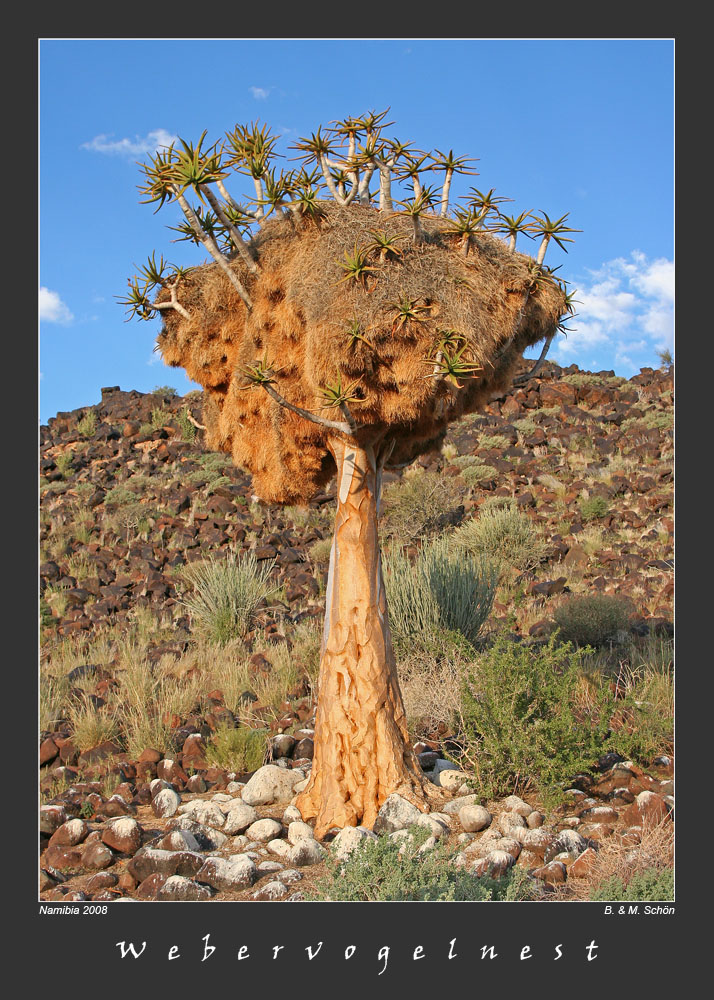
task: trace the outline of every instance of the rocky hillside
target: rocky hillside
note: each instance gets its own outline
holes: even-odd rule
[[[103,388],[101,402],[51,419],[40,431],[40,609],[42,626],[40,772],[42,794],[41,893],[43,898],[298,898],[324,868],[325,845],[316,844],[289,802],[310,768],[316,658],[334,506],[331,487],[303,508],[268,507],[255,501],[248,476],[202,446],[200,392],[183,398],[166,389],[147,394]],[[580,595],[613,595],[627,611],[618,641],[668,640],[672,633],[673,553],[673,371],[645,369],[631,380],[548,364],[539,377],[452,426],[441,453],[422,457],[410,471],[385,475],[386,530],[405,482],[437,471],[452,500],[442,525],[456,529],[503,497],[526,516],[539,541],[537,559],[501,581],[487,629],[508,629],[515,639],[539,642],[553,630],[559,608]],[[506,872],[516,863],[546,886],[565,885],[594,866],[600,843],[618,832],[630,844],[642,841],[644,817],[670,817],[673,798],[671,755],[636,763],[617,755],[603,758],[590,775],[575,776],[568,803],[549,814],[534,795],[484,804],[449,758],[449,725],[419,731],[422,764],[445,792],[442,812],[431,815],[429,836],[449,844],[470,871]],[[270,565],[274,588],[242,642],[243,674],[227,654],[211,653],[186,607],[185,565],[225,551],[253,553],[259,565]],[[111,714],[125,685],[144,669],[177,685],[161,716],[162,732],[126,737]],[[239,723],[269,736],[267,776],[259,758],[237,769],[208,751],[217,734]],[[395,812],[383,819],[383,832],[395,834],[414,820]],[[245,794],[255,776],[269,789]]]

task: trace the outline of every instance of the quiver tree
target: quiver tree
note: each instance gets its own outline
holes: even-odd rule
[[[178,201],[186,220],[177,230],[209,251],[208,263],[165,276],[154,267],[142,289],[136,278],[125,304],[143,318],[162,312],[158,347],[167,364],[181,367],[206,390],[203,414],[208,448],[230,452],[235,463],[251,473],[256,494],[267,503],[305,503],[335,477],[337,508],[327,588],[312,775],[296,804],[305,819],[314,817],[317,837],[332,827],[373,823],[384,800],[395,792],[427,811],[432,792],[410,747],[391,642],[377,531],[382,472],[439,447],[451,422],[506,389],[526,348],[552,337],[571,307],[563,286],[543,264],[511,249],[483,223],[497,200],[470,206],[466,226],[448,215],[449,189],[455,172],[468,172],[454,153],[418,156],[406,145],[383,137],[383,114],[347,120],[296,144],[303,168],[277,174],[272,166],[275,140],[264,126],[238,127],[207,153],[184,142],[156,155],[145,169],[148,201]],[[236,202],[225,186],[229,166],[252,178],[255,191],[247,205]],[[419,169],[444,172],[441,192],[420,183]],[[403,202],[396,198],[391,182],[407,184]],[[203,204],[191,208],[186,195],[190,187]],[[369,189],[374,174],[379,189]]]

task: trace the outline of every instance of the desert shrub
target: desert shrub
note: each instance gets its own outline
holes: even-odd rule
[[[588,373],[580,373],[572,373],[561,377],[561,381],[566,384],[577,387],[603,385],[605,379],[601,376]]]
[[[629,604],[621,598],[613,595],[596,594],[572,597],[554,611],[554,618],[559,628],[561,637],[566,642],[570,641],[579,646],[598,646],[605,643],[619,632],[628,628]]]
[[[210,496],[218,487],[225,486],[230,486],[232,483],[231,479],[227,476],[218,474],[211,478],[206,488],[206,496]]]
[[[453,633],[441,636],[441,648],[437,647],[436,636],[433,649],[417,648],[410,652],[402,651],[397,664],[399,681],[410,737],[414,740],[429,738],[442,727],[451,734],[457,730],[461,704],[461,691],[468,657],[454,644]]]
[[[498,580],[498,569],[485,559],[452,551],[447,538],[439,538],[421,548],[413,566],[402,551],[394,547],[384,552],[385,583],[391,630],[396,644],[429,641],[431,637],[447,631],[460,633],[470,642],[474,642],[491,609]]]
[[[539,533],[527,515],[519,510],[514,503],[507,506],[482,507],[477,518],[470,519],[457,528],[451,537],[454,546],[476,556],[484,556],[522,571],[536,567],[545,553],[545,545]],[[502,498],[505,502],[510,498]]]
[[[138,433],[139,437],[143,437],[153,434],[154,428],[151,422],[143,422],[140,426]]]
[[[123,485],[119,485],[114,487],[105,494],[104,499],[104,504],[112,506],[122,506],[135,503],[139,500],[138,496],[134,491]]]
[[[90,438],[96,431],[98,420],[96,411],[90,408],[78,422],[77,428],[81,436],[85,438]]]
[[[674,899],[674,871],[670,868],[662,870],[652,868],[634,874],[626,885],[620,877],[614,876],[607,880],[602,882],[592,890],[589,899],[593,901],[665,901]]]
[[[512,425],[518,431],[525,436],[531,435],[535,432],[537,424],[532,418],[520,418],[512,421]]]
[[[155,386],[151,393],[162,398],[173,398],[178,395],[177,390],[171,386]]]
[[[256,771],[263,763],[267,755],[269,732],[265,729],[253,729],[243,726],[236,728],[220,725],[206,746],[205,759],[209,765],[236,772]]]
[[[182,569],[181,580],[192,586],[193,591],[181,601],[191,616],[195,630],[210,642],[222,645],[234,638],[242,638],[249,630],[261,601],[277,589],[268,580],[276,560],[260,565],[252,552],[238,557],[230,557],[220,560],[214,558],[189,564]]]
[[[189,411],[187,406],[183,406],[176,418],[176,422],[178,426],[182,440],[186,442],[192,442],[195,440],[197,429],[190,421],[188,415]]]
[[[208,452],[198,456],[197,460],[205,469],[213,471],[223,470],[232,465],[232,461],[230,457],[222,453],[212,452]]]
[[[440,475],[431,471],[426,471],[403,477],[400,482],[388,485],[384,491],[382,500],[383,526],[386,533],[405,542],[417,538],[430,535],[456,514],[461,503],[460,491],[453,478]]]
[[[153,431],[165,425],[172,419],[172,413],[163,407],[156,407],[151,410],[150,424]]]
[[[648,766],[658,754],[671,753],[673,746],[674,714],[674,682],[672,667],[660,670],[651,666],[639,667],[631,665],[620,669],[615,682],[620,696],[611,720],[611,745],[619,754]]]
[[[510,443],[509,439],[503,435],[494,434],[496,435],[486,435],[480,438],[479,443],[479,447],[483,449],[495,449],[502,450],[508,447]]]
[[[492,466],[480,463],[476,464],[471,464],[462,469],[461,477],[468,486],[473,488],[485,482],[491,481],[497,478],[498,473]]]
[[[607,685],[599,681],[594,683],[587,709],[578,702],[579,684],[582,673],[584,651],[574,651],[570,644],[558,644],[555,635],[544,645],[528,645],[500,636],[489,649],[478,656],[467,671],[462,691],[462,720],[465,760],[474,768],[478,790],[489,798],[524,790],[535,783],[546,805],[557,802],[562,788],[576,773],[590,770],[606,745],[613,698]]]
[[[119,736],[119,726],[115,710],[104,708],[97,709],[90,701],[80,698],[75,698],[70,702],[68,714],[70,724],[72,731],[72,740],[75,746],[81,751],[92,749],[105,741],[116,741]]]
[[[332,545],[332,538],[325,538],[314,542],[309,549],[311,559],[317,566],[326,566],[329,562]]]
[[[63,477],[63,478],[68,476],[72,470],[72,464],[74,457],[74,453],[71,451],[67,451],[62,454],[57,456],[55,460],[55,465],[57,470]]]
[[[609,502],[603,496],[593,496],[582,499],[580,503],[581,518],[585,523],[595,519],[605,516],[609,510]]]
[[[430,850],[418,852],[430,834],[427,829],[415,825],[410,828],[405,838],[396,840],[385,834],[375,839],[367,838],[355,848],[347,861],[341,861],[330,853],[325,862],[326,874],[315,882],[314,888],[305,898],[318,901],[510,901],[534,898],[538,891],[533,880],[521,869],[514,869],[499,879],[474,875],[454,865],[445,846],[440,844]]]

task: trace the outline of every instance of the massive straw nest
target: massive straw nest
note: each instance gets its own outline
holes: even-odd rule
[[[215,262],[196,268],[180,281],[178,300],[190,314],[189,321],[175,311],[166,311],[158,345],[166,363],[181,367],[207,391],[204,409],[208,448],[230,452],[236,464],[252,473],[255,492],[268,502],[303,503],[328,483],[336,468],[326,445],[329,431],[287,410],[247,378],[241,369],[264,358],[276,368],[274,388],[290,403],[332,420],[344,420],[338,409],[322,407],[320,389],[341,379],[343,386],[357,382],[357,398],[348,405],[358,425],[366,427],[363,438],[385,433],[396,442],[390,461],[396,464],[411,460],[441,442],[448,423],[465,412],[475,411],[496,392],[506,388],[523,351],[548,335],[566,311],[564,291],[552,280],[532,285],[533,258],[509,251],[502,241],[485,233],[472,236],[470,254],[464,256],[445,219],[422,217],[424,242],[413,242],[411,221],[403,215],[386,217],[368,206],[341,208],[326,202],[321,225],[284,218],[267,223],[253,241],[261,272],[253,277],[238,256],[229,261],[253,298],[250,312]],[[455,331],[469,343],[462,357],[482,367],[473,377],[460,379],[461,389],[432,376],[437,348],[446,331]],[[366,282],[345,276],[344,256],[372,242],[375,231],[406,237],[397,243],[402,255],[382,261],[378,251],[371,252]],[[399,323],[400,302],[418,306],[417,318]]]

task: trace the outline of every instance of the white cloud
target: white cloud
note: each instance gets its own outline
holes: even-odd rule
[[[66,325],[72,322],[74,318],[73,314],[57,293],[43,286],[39,292],[39,316],[41,321],[61,324]]]
[[[600,363],[611,367],[613,362],[627,375],[634,374],[641,366],[657,364],[657,350],[673,347],[674,315],[674,262],[664,258],[650,260],[640,250],[634,250],[627,259],[617,258],[604,263],[598,270],[589,272],[589,278],[576,283],[577,315],[566,338],[558,338],[556,352],[562,364],[591,355],[595,346],[600,356]]]
[[[257,100],[265,100],[269,95],[271,88],[266,88],[251,86],[249,89],[253,97]]]
[[[126,138],[114,139],[112,134],[101,134],[95,137],[90,141],[82,144],[82,148],[106,154],[133,157],[155,152],[160,148],[169,146],[177,140],[176,136],[164,129],[160,128],[151,131],[144,137],[136,136],[132,139]]]

